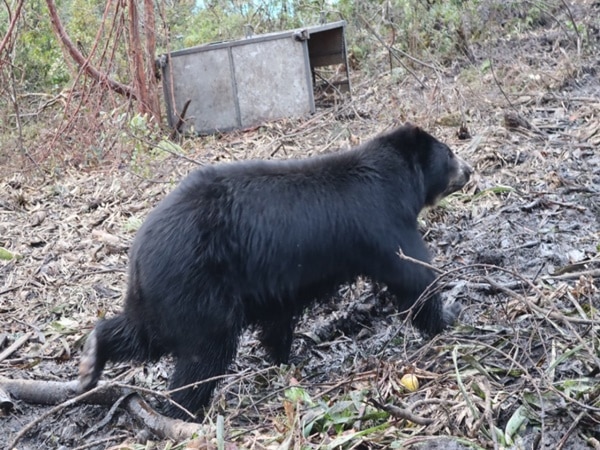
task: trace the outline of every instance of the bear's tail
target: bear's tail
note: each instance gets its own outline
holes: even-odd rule
[[[111,361],[115,362],[132,360],[141,361],[155,357],[150,341],[145,331],[125,314],[122,314],[106,320],[99,321],[86,340],[80,361],[79,370],[79,382],[83,391],[96,387],[106,362]]]

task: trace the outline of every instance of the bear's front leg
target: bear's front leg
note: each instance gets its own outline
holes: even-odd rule
[[[428,336],[437,334],[454,323],[461,310],[459,302],[445,307],[440,296],[436,291],[420,299],[423,294],[435,279],[435,274],[428,265],[430,260],[427,249],[418,232],[404,232],[401,248],[404,254],[412,260],[404,259],[398,254],[399,250],[391,254],[391,252],[382,259],[386,262],[381,266],[381,273],[373,278],[386,284],[391,293],[395,296],[398,307],[401,312],[409,311],[414,325],[423,333]]]

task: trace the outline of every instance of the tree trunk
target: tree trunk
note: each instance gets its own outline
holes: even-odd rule
[[[155,50],[155,23],[154,6],[152,0],[144,0],[144,15],[146,43],[146,53],[143,52],[140,33],[140,23],[136,0],[129,0],[128,8],[130,27],[130,46],[129,51],[132,64],[133,80],[134,89],[138,96],[139,101],[138,106],[138,111],[142,114],[148,113],[160,123],[160,106],[159,108],[157,85],[154,68]]]
[[[145,56],[146,62],[146,78],[148,85],[149,99],[149,108],[152,112],[153,117],[160,123],[161,114],[160,107],[158,80],[156,76],[156,68],[155,64],[156,54],[156,37],[154,4],[153,0],[144,0],[145,18],[146,52]]]
[[[136,4],[136,0],[129,0],[128,4],[129,26],[129,53],[133,78],[133,90],[137,93],[138,103],[138,112],[142,114],[150,112],[148,98],[148,87],[145,80],[143,55],[139,30],[139,24],[138,13]]]

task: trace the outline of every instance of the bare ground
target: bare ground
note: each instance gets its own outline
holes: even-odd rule
[[[296,157],[349,147],[407,119],[419,124],[449,144],[475,167],[476,173],[468,187],[422,215],[422,229],[441,275],[434,287],[465,306],[457,327],[428,342],[395,314],[384,287],[375,287],[366,279],[342,288],[333,301],[310,308],[298,327],[292,366],[269,367],[252,332],[245,334],[232,374],[223,381],[197,439],[181,443],[181,448],[559,448],[600,448],[600,232],[600,55],[598,22],[590,19],[599,15],[598,3],[582,2],[573,10],[576,20],[588,25],[584,48],[578,48],[576,35],[553,21],[533,30],[472,47],[475,65],[462,62],[435,72],[417,65],[413,69],[425,86],[398,68],[355,73],[353,101],[324,109],[310,119],[277,121],[258,128],[195,140],[187,157],[203,163],[255,157]],[[41,177],[32,172],[17,173],[2,180],[0,196],[0,245],[20,256],[0,263],[0,352],[17,342],[15,350],[0,357],[0,378],[68,381],[75,378],[80,345],[98,317],[119,311],[126,282],[127,250],[137,227],[147,213],[195,164],[179,157],[162,154],[143,157],[134,168],[97,172],[68,170],[60,175]],[[17,448],[141,448],[151,436],[123,410],[91,405],[70,405],[44,418],[17,442]],[[109,366],[103,376],[159,392],[165,391],[171,363],[166,359],[154,364]],[[48,411],[48,407],[16,401],[14,409],[0,417],[0,447],[5,448],[22,428]],[[399,381],[404,373],[415,373],[421,384],[411,393]],[[432,423],[423,426],[390,408],[390,404]],[[464,121],[472,137],[459,141],[456,131]],[[567,22],[564,10],[558,19]]]

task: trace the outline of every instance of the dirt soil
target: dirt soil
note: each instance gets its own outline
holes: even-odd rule
[[[0,245],[20,256],[0,263],[0,378],[66,381],[75,379],[81,344],[99,316],[112,315],[120,309],[126,284],[127,252],[135,231],[150,209],[195,165],[250,158],[285,158],[305,156],[347,148],[407,120],[423,126],[474,166],[476,173],[465,190],[422,214],[422,230],[441,275],[433,288],[442,290],[448,301],[460,301],[464,308],[456,327],[427,342],[397,315],[384,287],[363,279],[342,288],[334,298],[308,310],[298,326],[292,366],[270,367],[252,331],[245,334],[231,375],[221,384],[202,428],[207,436],[182,444],[182,448],[235,448],[560,448],[567,449],[600,448],[600,73],[600,39],[598,2],[581,2],[573,11],[575,20],[586,25],[586,48],[578,48],[576,35],[565,30],[566,13],[524,34],[508,35],[471,48],[476,64],[461,61],[435,71],[415,63],[411,69],[419,80],[401,69],[385,67],[387,52],[381,51],[379,69],[353,73],[353,99],[322,109],[311,118],[273,122],[257,128],[197,139],[186,159],[171,155],[148,155],[135,167],[102,172],[69,170],[51,177],[23,171],[0,181]],[[0,448],[6,448],[22,428],[40,418],[18,442],[15,448],[143,448],[148,439],[155,439],[157,449],[168,445],[149,435],[124,409],[93,405],[67,405],[56,410],[14,399],[14,408],[0,415]],[[103,376],[160,393],[166,389],[172,361],[166,358],[157,363],[109,365]],[[420,388],[411,393],[399,381],[408,372],[418,376]],[[425,425],[394,414],[390,404],[430,421]],[[471,136],[460,140],[457,133],[464,122]],[[153,405],[157,395],[143,394]],[[309,431],[300,424],[314,423]]]

